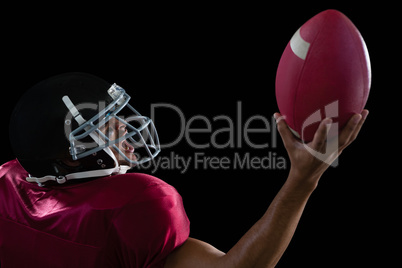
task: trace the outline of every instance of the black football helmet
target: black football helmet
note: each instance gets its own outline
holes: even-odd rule
[[[60,184],[72,179],[78,179],[107,176],[113,174],[124,173],[132,166],[140,164],[153,159],[160,151],[160,147],[157,132],[151,119],[140,114],[129,104],[130,97],[124,89],[115,84],[111,84],[100,78],[90,74],[82,73],[66,73],[49,78],[35,85],[25,93],[16,106],[12,114],[9,131],[11,145],[16,156],[21,165],[31,174],[26,180],[42,185],[48,181],[54,181]],[[111,119],[125,125],[125,133],[111,139],[106,128]],[[128,146],[135,149],[135,157],[129,158],[116,146],[123,141]],[[120,165],[111,148],[118,152],[120,157],[131,165],[126,166]],[[64,159],[78,160],[79,165],[70,166],[65,163]]]

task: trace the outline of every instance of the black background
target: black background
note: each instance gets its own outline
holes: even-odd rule
[[[50,76],[69,71],[79,71],[95,74],[110,82],[115,82],[127,90],[132,97],[131,104],[144,115],[150,115],[150,104],[169,103],[179,107],[188,119],[195,115],[203,115],[210,119],[218,115],[226,115],[235,120],[237,102],[241,100],[243,121],[254,115],[261,115],[269,119],[277,109],[275,97],[275,80],[276,68],[283,50],[293,34],[304,22],[319,12],[329,8],[339,9],[354,22],[365,39],[371,57],[373,81],[367,107],[371,113],[357,141],[344,152],[337,168],[330,168],[321,180],[318,188],[311,197],[292,242],[277,267],[321,267],[377,265],[390,261],[393,255],[388,243],[397,239],[394,227],[398,210],[392,208],[396,203],[396,196],[390,191],[395,188],[394,161],[399,157],[390,153],[399,147],[387,145],[396,136],[387,134],[387,119],[396,113],[386,112],[390,107],[385,97],[392,88],[386,85],[392,77],[389,53],[392,49],[390,34],[392,7],[335,5],[325,4],[311,6],[235,4],[193,4],[141,6],[111,6],[107,3],[95,6],[70,5],[9,7],[2,12],[8,13],[2,20],[2,103],[1,110],[3,121],[1,163],[14,158],[8,142],[8,121],[12,108],[24,92],[34,84]],[[175,186],[183,197],[185,207],[191,222],[191,236],[205,241],[224,251],[228,251],[239,239],[263,214],[286,178],[288,170],[266,169],[192,169],[183,174],[177,169],[159,169],[154,175]],[[182,156],[194,156],[194,152],[202,152],[207,156],[222,156],[248,152],[253,156],[265,156],[268,151],[287,158],[286,153],[278,136],[278,147],[264,150],[256,150],[244,144],[241,148],[195,150],[183,140],[176,146],[163,150],[161,156],[168,157],[171,151]],[[159,113],[154,120],[162,142],[172,141],[179,125],[174,113]],[[265,138],[256,134],[255,141],[270,142],[272,133]],[[200,135],[200,143],[206,142],[205,135]],[[213,131],[223,126],[213,125]]]

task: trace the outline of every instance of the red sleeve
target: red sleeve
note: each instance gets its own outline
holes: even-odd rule
[[[125,206],[116,216],[114,221],[114,225],[118,243],[121,263],[122,267],[152,268],[163,267],[167,256],[177,247],[184,243],[187,239],[189,235],[189,221],[184,209],[181,197],[173,187],[167,184],[158,184],[149,187]]]

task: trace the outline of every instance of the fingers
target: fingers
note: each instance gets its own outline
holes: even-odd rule
[[[293,134],[292,134],[285,121],[285,117],[278,113],[276,113],[275,112],[274,117],[276,120],[278,132],[279,132],[284,144],[287,149],[290,149],[294,143],[296,139]]]
[[[355,140],[361,129],[369,113],[369,111],[367,110],[363,110],[361,114],[361,118],[353,133],[350,138],[352,142],[354,140]]]
[[[349,141],[357,126],[361,118],[361,115],[359,114],[354,114],[349,120],[345,126],[342,130],[340,134],[340,138],[339,139],[340,145],[344,145],[349,143]]]
[[[368,115],[368,110],[363,110],[361,114],[356,114],[351,117],[344,128],[341,132],[339,138],[339,146],[342,151],[345,148],[355,140],[361,129],[361,128],[365,121]]]

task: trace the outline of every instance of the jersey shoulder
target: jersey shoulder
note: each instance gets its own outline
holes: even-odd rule
[[[174,187],[156,177],[147,174],[139,173],[129,173],[97,179],[82,185],[77,184],[75,187],[77,192],[84,192],[88,191],[89,195],[87,200],[88,200],[93,208],[105,210],[106,209],[118,209],[125,206],[128,206],[143,202],[149,202],[153,200],[159,200],[168,196],[173,199],[181,202],[181,197]]]

